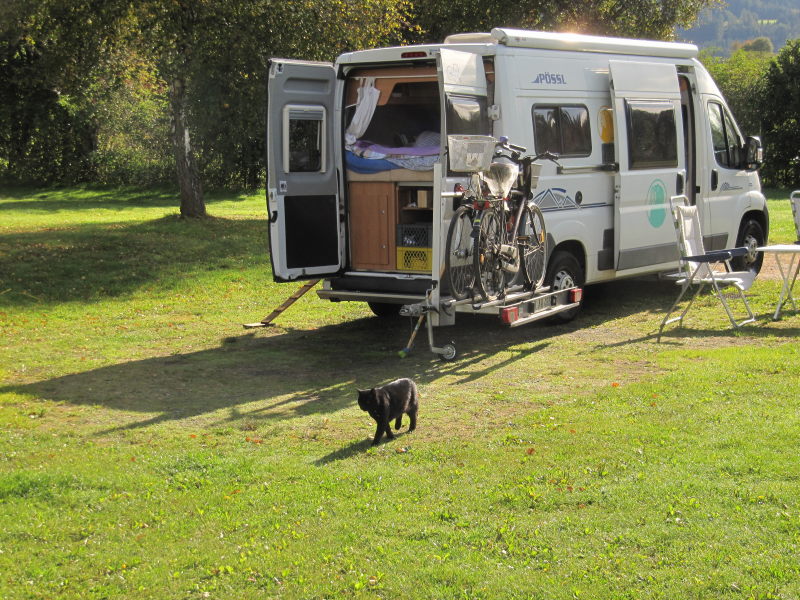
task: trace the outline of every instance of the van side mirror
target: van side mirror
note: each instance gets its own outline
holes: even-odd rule
[[[760,138],[755,136],[748,136],[745,141],[743,149],[744,159],[744,163],[743,168],[749,171],[757,170],[763,163],[763,148]]]

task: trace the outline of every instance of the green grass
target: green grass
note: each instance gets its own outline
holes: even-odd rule
[[[780,282],[760,277],[749,293],[759,322],[735,334],[711,298],[702,298],[682,329],[669,332],[658,345],[653,334],[677,292],[671,284],[631,280],[593,288],[581,318],[566,326],[539,324],[508,330],[492,317],[458,315],[456,327],[437,330],[437,342],[454,340],[461,354],[452,364],[433,360],[421,335],[409,359],[396,358],[413,326],[408,320],[381,321],[358,303],[326,304],[308,294],[266,330],[244,331],[240,323],[261,319],[298,286],[271,283],[263,196],[211,195],[207,221],[179,220],[173,193],[158,190],[65,188],[0,192],[0,598],[684,598],[787,599],[800,597],[800,469],[796,457],[800,427],[800,316],[770,321]],[[355,404],[355,390],[402,376],[415,377],[422,392],[419,429],[375,448],[368,446],[374,424]],[[794,241],[786,191],[770,193],[771,242]]]

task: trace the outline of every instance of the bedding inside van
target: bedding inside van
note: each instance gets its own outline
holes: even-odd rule
[[[348,168],[360,173],[371,173],[400,168],[418,171],[432,170],[434,165],[438,160],[440,148],[440,133],[431,131],[423,131],[416,138],[411,145],[390,147],[359,139],[355,143],[347,145],[346,162]]]

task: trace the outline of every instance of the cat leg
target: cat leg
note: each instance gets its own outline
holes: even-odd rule
[[[383,433],[384,429],[383,425],[380,421],[377,424],[376,430],[372,444],[372,446],[374,446],[378,444]]]

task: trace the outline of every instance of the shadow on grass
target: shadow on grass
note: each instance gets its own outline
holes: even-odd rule
[[[656,328],[665,309],[673,302],[673,285],[644,281],[628,281],[591,290],[584,314],[574,322],[560,325],[538,324],[508,330],[492,316],[459,314],[456,326],[434,330],[438,345],[452,340],[460,352],[458,361],[444,362],[434,359],[422,334],[408,359],[399,359],[396,352],[404,346],[414,322],[410,319],[363,318],[310,330],[295,330],[276,327],[226,338],[216,348],[122,363],[29,384],[2,387],[0,392],[11,392],[72,405],[101,406],[118,412],[119,424],[98,433],[137,429],[206,415],[202,427],[262,425],[313,415],[328,415],[355,406],[356,389],[381,384],[399,377],[412,377],[423,386],[446,377],[454,385],[481,380],[499,369],[514,369],[521,359],[537,355],[560,337],[579,333],[585,337],[587,353],[602,347],[601,328],[608,321],[640,313]],[[748,327],[748,336],[798,336],[798,330]],[[331,454],[326,460],[336,460],[360,449],[360,442]],[[686,330],[695,336],[736,336],[735,332]],[[651,340],[652,334],[637,339],[608,344],[604,347]],[[535,367],[535,361],[525,361],[525,368]]]
[[[0,218],[4,211],[18,210],[46,212],[92,210],[100,209],[122,211],[132,208],[174,207],[177,211],[180,205],[178,189],[128,186],[81,186],[62,188],[53,187],[45,188],[15,187],[4,189],[0,197]],[[224,191],[212,191],[204,194],[205,204],[210,205],[224,201],[242,201],[253,194]]]
[[[270,330],[226,338],[218,348],[122,363],[29,384],[1,387],[0,391],[17,393],[53,401],[75,405],[102,406],[119,412],[120,424],[103,432],[140,428],[220,412],[211,418],[212,426],[239,423],[263,424],[312,415],[327,415],[355,405],[356,389],[381,384],[399,377],[412,377],[423,385],[443,377],[455,378],[455,384],[480,379],[499,369],[513,367],[514,362],[548,347],[547,338],[556,334],[550,327],[507,329],[500,327],[495,317],[465,315],[460,326],[448,329],[448,339],[453,339],[459,348],[460,360],[448,363],[434,359],[424,343],[417,343],[408,359],[396,356],[410,332],[411,320],[398,319],[388,323],[378,318],[364,318],[312,330]],[[502,352],[502,361],[484,360]],[[442,330],[436,330],[439,337],[446,335]],[[525,343],[524,348],[508,348]]]
[[[371,446],[371,439],[365,439],[360,441],[355,441],[316,460],[314,464],[318,466],[322,466],[341,460],[345,460],[359,454],[366,452]]]
[[[244,265],[267,264],[266,241],[266,222],[255,219],[222,219],[184,220],[174,215],[136,224],[86,225],[75,228],[0,235],[0,271],[3,275],[0,305],[9,306],[54,302],[89,301],[99,298],[123,295],[156,281],[161,285],[168,278],[182,279],[193,271],[225,269]]]

